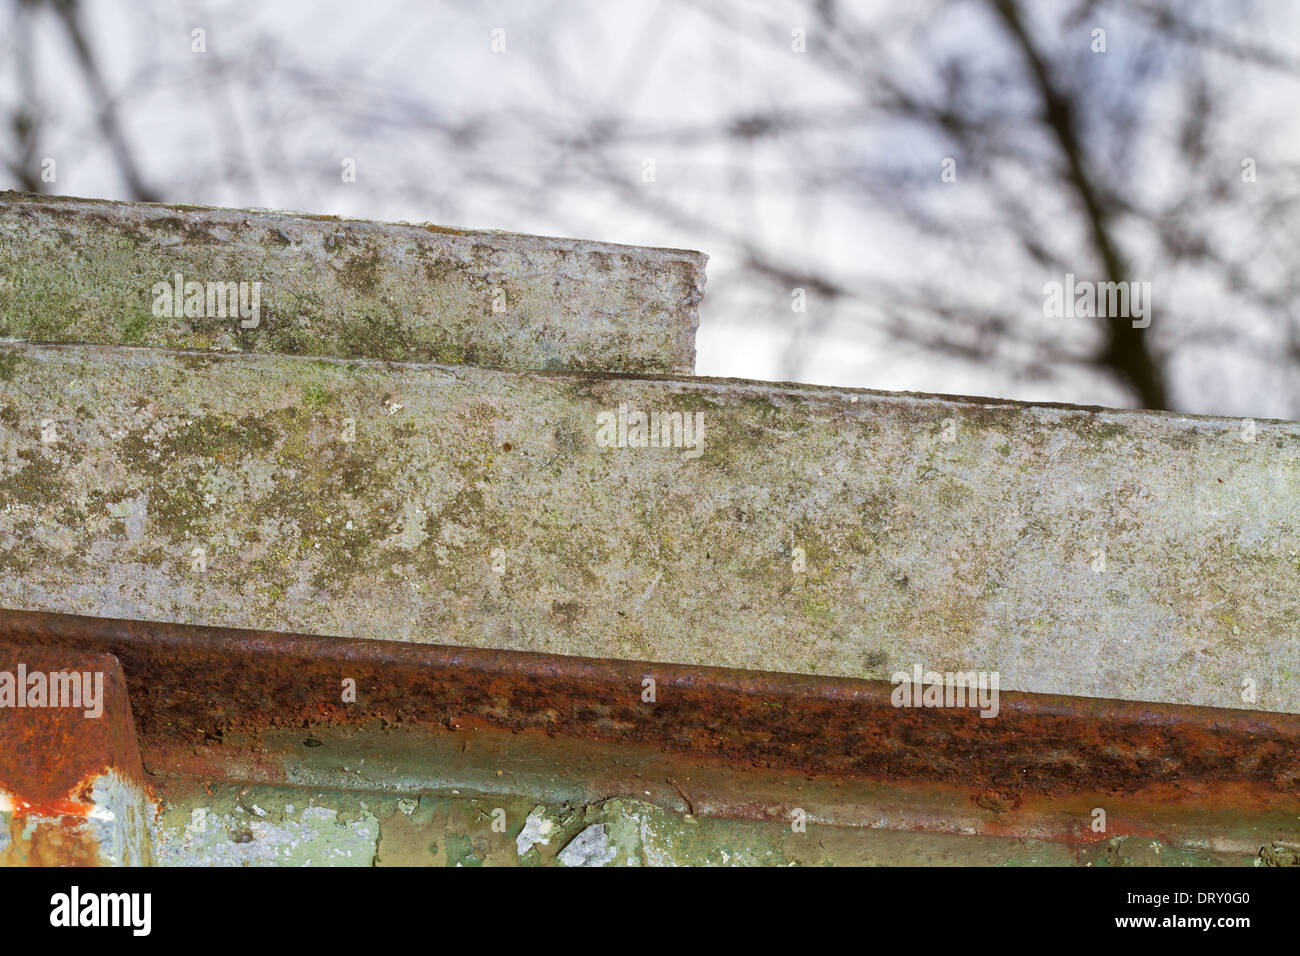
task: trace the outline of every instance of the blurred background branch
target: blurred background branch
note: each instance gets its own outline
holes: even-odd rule
[[[10,188],[118,198],[260,206],[701,248],[712,256],[700,336],[700,373],[1273,417],[1300,417],[1296,246],[1300,161],[1293,106],[1300,77],[1298,13],[1287,5],[1200,0],[921,0],[907,5],[833,0],[631,0],[617,4],[587,2],[238,4],[52,0],[0,0],[0,176]],[[1069,274],[1081,280],[1152,283],[1151,322],[1045,316],[1044,286]],[[355,182],[339,174],[346,159],[355,162]]]

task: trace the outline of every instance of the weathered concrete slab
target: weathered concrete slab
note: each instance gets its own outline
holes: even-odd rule
[[[60,346],[13,346],[0,366],[0,605],[40,610],[884,679],[901,670],[998,670],[1003,689],[1300,712],[1300,509],[1300,425],[976,401],[731,381],[489,371],[482,369]],[[599,416],[633,410],[703,414],[703,449],[601,446]]]
[[[118,661],[110,655],[44,647],[0,644],[0,866],[101,865],[142,865],[150,863],[149,819],[151,812],[124,677]]]
[[[0,194],[0,335],[27,341],[131,345],[462,363],[513,369],[565,368],[636,372],[693,372],[698,302],[703,293],[705,257],[701,253],[419,225],[389,224],[273,212],[95,201],[7,192]],[[245,283],[242,314],[215,294],[209,305],[207,283]],[[204,283],[202,301],[185,313],[188,282]],[[175,287],[177,273],[183,277],[178,293],[166,298],[157,283]]]

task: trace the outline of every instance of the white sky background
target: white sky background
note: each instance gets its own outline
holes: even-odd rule
[[[168,201],[270,208],[699,249],[711,256],[698,340],[699,374],[963,394],[1109,405],[1131,405],[1132,395],[1094,368],[1060,367],[1043,379],[1014,374],[1014,360],[1033,351],[1019,339],[1088,348],[1100,331],[1087,321],[1042,318],[1042,283],[1091,266],[1067,259],[1060,269],[1029,268],[1010,235],[980,225],[999,215],[982,184],[1019,175],[1014,166],[958,164],[958,184],[940,185],[938,169],[953,148],[926,129],[865,117],[861,88],[825,68],[826,36],[818,35],[806,3],[669,0],[425,3],[400,0],[285,2],[85,0],[86,25],[146,180]],[[1228,345],[1179,349],[1169,367],[1174,403],[1186,411],[1300,418],[1296,363],[1279,361],[1294,327],[1294,301],[1257,316],[1194,269],[1161,271],[1155,238],[1135,226],[1123,236],[1135,276],[1156,284],[1152,334],[1170,342],[1195,326],[1226,330]],[[1213,143],[1230,175],[1244,155],[1258,157],[1261,182],[1202,225],[1231,248],[1260,240],[1259,269],[1285,269],[1300,229],[1254,236],[1248,205],[1296,188],[1300,156],[1296,78],[1233,67],[1218,78],[1235,108]],[[64,37],[46,12],[36,22],[34,51],[44,154],[58,159],[58,194],[127,198]],[[935,96],[935,65],[950,55],[993,67],[1009,54],[979,3],[845,4],[858,22],[880,22],[882,47],[902,85]],[[872,316],[875,291],[913,279],[959,294],[1022,330],[995,362],[945,354],[887,336]],[[1139,194],[1174,202],[1185,188],[1177,154],[1159,146],[1178,131],[1162,128],[1163,105],[1187,94],[1178,77],[1149,84],[1121,172],[1140,182]],[[1099,95],[1120,96],[1142,65],[1135,31],[1104,2],[1087,22],[1062,28],[1048,3],[1025,5],[1056,43],[1087,45],[1092,25],[1108,26],[1108,52],[1089,61]],[[798,270],[815,269],[853,290],[859,300],[832,310],[810,289],[807,314],[791,313],[789,284],[756,281],[743,266],[751,242]],[[1229,5],[1243,36],[1300,57],[1298,4]],[[1058,195],[1031,178],[1022,183],[1025,204],[1066,245],[1083,225]],[[825,121],[746,141],[715,135],[736,117],[773,113],[822,117]],[[0,111],[22,99],[13,71],[12,5],[0,6]],[[893,202],[903,194],[953,228],[926,235],[897,215]],[[1053,148],[1008,128],[1008,149],[1048,154]],[[619,131],[596,158],[582,147],[602,127]],[[790,30],[808,28],[807,53],[790,50]],[[192,28],[206,29],[207,54],[191,53]],[[357,183],[340,182],[342,158],[357,162]],[[491,52],[491,31],[505,29],[506,53]],[[645,159],[655,161],[656,182],[641,182]]]

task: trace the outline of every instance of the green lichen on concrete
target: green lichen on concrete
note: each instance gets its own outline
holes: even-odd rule
[[[0,599],[10,606],[226,625],[883,679],[913,668],[999,671],[1003,688],[1272,710],[1300,710],[1295,661],[1300,426],[1262,421],[1248,443],[1237,421],[1063,409],[737,382],[540,373],[259,356],[187,356],[150,350],[13,346],[0,387],[0,554],[13,573],[0,577]],[[631,409],[704,413],[703,454],[693,459],[681,448],[603,448],[596,443],[598,413]],[[57,422],[59,442],[41,442],[41,421]],[[1259,688],[1254,703],[1240,696],[1245,677]]]
[[[17,369],[18,364],[20,361],[20,357],[16,352],[5,351],[0,356],[0,381],[8,382],[12,380]]]
[[[11,193],[0,197],[0,336],[45,343],[83,343],[478,364],[498,368],[584,368],[633,372],[692,372],[697,303],[702,295],[705,257],[697,253],[534,237],[240,210],[101,202]],[[261,283],[258,316],[204,314],[180,317],[157,307],[156,283],[173,284],[178,273],[189,283]]]
[[[17,469],[0,478],[0,502],[39,507],[58,499],[61,480],[61,468],[56,459],[43,454],[36,448],[17,450],[16,456],[19,461]]]

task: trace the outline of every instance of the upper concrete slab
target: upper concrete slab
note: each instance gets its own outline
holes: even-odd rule
[[[153,346],[457,363],[516,369],[582,369],[652,373],[693,373],[698,302],[703,294],[705,258],[701,253],[420,225],[388,224],[260,211],[97,201],[0,192],[0,335],[27,341]],[[207,300],[208,283],[245,283],[245,314],[223,309],[220,299]],[[191,299],[185,283],[203,283],[203,296]],[[180,295],[163,294],[156,284],[175,287],[180,274]]]

